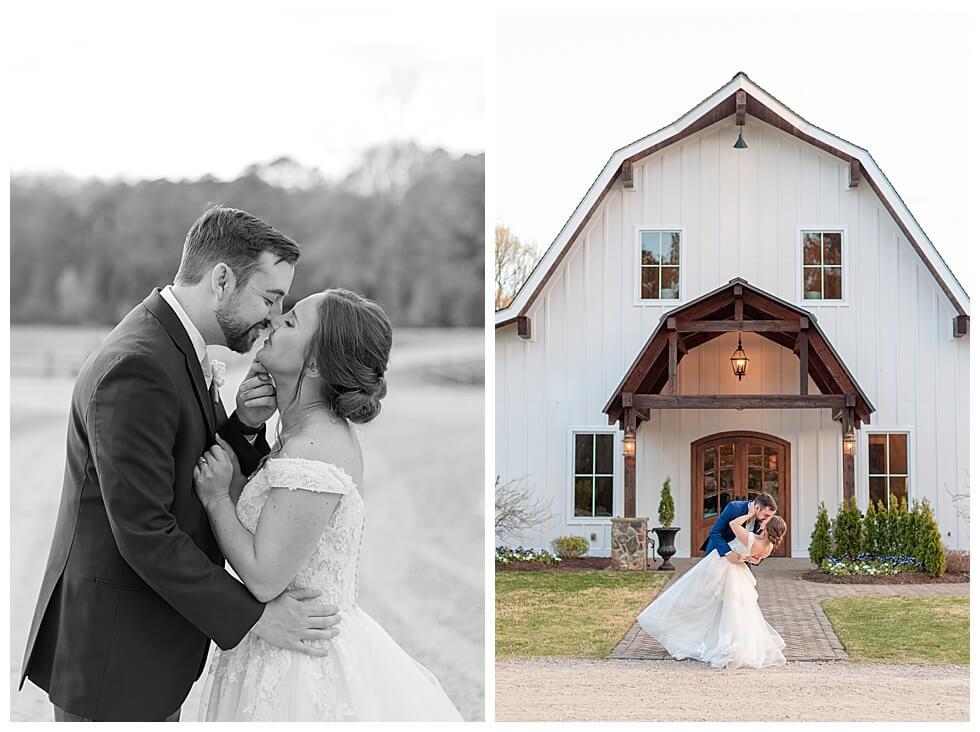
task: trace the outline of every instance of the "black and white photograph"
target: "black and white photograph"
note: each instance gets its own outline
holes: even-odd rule
[[[484,721],[485,692],[484,296],[484,48],[461,32],[472,20],[452,10],[352,9],[311,2],[134,4],[92,2],[23,4],[7,12],[10,193],[10,721]]]

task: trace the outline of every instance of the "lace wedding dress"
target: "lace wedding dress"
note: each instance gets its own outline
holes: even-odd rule
[[[764,618],[759,607],[755,578],[746,563],[733,564],[713,550],[674,582],[640,613],[637,622],[650,635],[659,641],[675,659],[691,658],[709,663],[712,667],[733,669],[742,666],[757,668],[784,664],[785,642]],[[747,555],[755,537],[750,531],[748,547],[735,539],[728,544],[736,552]]]
[[[324,462],[295,458],[268,459],[244,487],[237,506],[238,519],[253,535],[271,487],[340,494],[340,502],[309,560],[290,584],[289,589],[304,587],[323,591],[316,601],[339,606],[341,615],[340,634],[331,640],[315,642],[330,649],[329,656],[316,657],[276,647],[249,632],[232,651],[216,651],[205,687],[200,719],[218,721],[461,721],[460,715],[433,674],[403,651],[384,629],[357,605],[358,559],[364,523],[364,502],[352,479],[340,468]]]

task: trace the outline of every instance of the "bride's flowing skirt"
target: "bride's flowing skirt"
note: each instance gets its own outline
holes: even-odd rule
[[[690,658],[706,662],[717,668],[736,668],[743,666],[758,668],[785,664],[785,642],[765,619],[759,607],[756,580],[746,565],[731,563],[713,550],[671,585],[639,614],[637,621],[646,632],[660,642],[675,659]]]
[[[404,651],[373,618],[356,606],[342,613],[339,636],[318,644],[331,650],[328,656],[316,657],[275,647],[249,633],[237,647],[216,657],[205,687],[200,718],[210,721],[461,721],[461,716],[433,674]]]

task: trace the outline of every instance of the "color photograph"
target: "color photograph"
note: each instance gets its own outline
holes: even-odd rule
[[[968,124],[970,18],[942,13],[592,12],[550,18],[516,9],[498,14],[495,246],[495,704],[497,721],[966,721],[969,717],[969,637],[970,319],[970,169],[957,161]]]

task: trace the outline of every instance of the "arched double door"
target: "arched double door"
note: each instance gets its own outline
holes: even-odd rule
[[[735,431],[710,435],[692,443],[692,557],[701,556],[700,548],[722,510],[731,500],[753,500],[759,493],[767,492],[775,498],[778,504],[777,514],[785,520],[789,529],[791,515],[789,473],[790,446],[788,442],[772,435],[745,431]],[[788,530],[780,546],[771,556],[790,556],[791,538]]]

